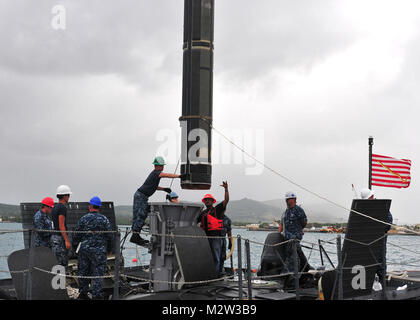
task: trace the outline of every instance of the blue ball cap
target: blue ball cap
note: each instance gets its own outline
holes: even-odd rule
[[[101,199],[99,197],[95,196],[96,197],[91,198],[89,202],[92,205],[100,207],[101,205]]]
[[[170,198],[178,198],[178,196],[175,192],[171,192],[170,194]]]

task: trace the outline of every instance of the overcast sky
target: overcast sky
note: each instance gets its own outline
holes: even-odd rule
[[[353,0],[291,1],[267,0],[215,0],[214,127],[232,137],[243,137],[245,147],[260,160],[300,184],[349,208],[354,196],[351,183],[359,190],[368,184],[368,136],[375,137],[374,153],[412,160],[412,181],[409,189],[374,188],[378,197],[393,199],[391,210],[398,223],[419,223],[419,146],[420,14],[420,1]],[[1,0],[0,5],[0,100],[1,114],[0,137],[0,203],[39,202],[44,196],[54,196],[57,185],[68,184],[73,191],[72,201],[86,201],[94,194],[117,205],[132,204],[133,194],[153,168],[151,163],[164,144],[179,147],[181,105],[183,22],[183,0],[75,0],[61,1]],[[310,206],[321,201],[266,170],[256,175],[245,171],[256,166],[248,157],[240,158],[214,133],[213,193],[218,200],[223,197],[222,179],[229,181],[232,200],[247,198],[259,200],[282,198],[286,191],[294,190],[310,216]],[[51,23],[55,15],[51,10],[57,3],[66,9],[66,29],[54,29]],[[184,200],[199,201],[204,191],[181,191],[179,181],[174,181],[173,188]],[[177,156],[169,155],[166,171],[175,171]],[[165,194],[158,191],[150,200],[163,202]],[[336,208],[336,217],[347,217],[347,212]],[[232,151],[232,161],[221,159]],[[169,186],[170,180],[162,180],[161,186]]]

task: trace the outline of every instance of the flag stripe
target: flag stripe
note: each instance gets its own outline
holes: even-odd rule
[[[407,159],[398,159],[387,156],[380,155],[376,154],[372,154],[372,157],[374,157],[388,159],[400,161],[407,161],[411,162],[411,160]]]
[[[372,182],[372,185],[375,186],[387,187],[402,188],[406,188],[409,186],[396,185],[390,184],[380,183],[376,183]]]
[[[391,165],[383,164],[386,166],[390,168],[406,169],[410,169],[410,166],[405,166],[395,165]],[[379,164],[373,163],[372,162],[372,166],[375,167],[383,168],[383,166]]]
[[[410,176],[406,176],[400,175],[400,177],[398,176],[392,176],[392,177],[388,174],[389,175],[381,174],[372,174],[372,179],[379,178],[380,178],[397,179],[401,181],[401,178],[405,180],[409,180],[411,178]]]
[[[378,158],[373,157],[372,160],[375,161],[381,161],[383,163],[395,163],[411,165],[411,161],[406,161],[390,160],[386,160]]]
[[[411,179],[410,173],[411,165],[411,161],[407,159],[396,159],[391,157],[373,154],[372,157],[372,185],[378,186],[400,188],[406,188],[410,185]]]
[[[372,181],[383,182],[387,182],[399,184],[404,184],[404,185],[408,183],[410,181],[408,180],[402,181],[401,179],[397,180],[384,179],[376,178],[372,178]]]
[[[389,173],[389,171],[384,168],[382,169],[372,168],[372,174],[379,173]],[[401,175],[410,175],[410,171],[408,170],[392,170],[392,171]]]

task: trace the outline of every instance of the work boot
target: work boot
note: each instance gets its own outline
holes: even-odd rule
[[[130,242],[134,243],[140,246],[146,246],[149,242],[148,240],[141,238],[141,236],[137,233],[133,233],[130,239]]]

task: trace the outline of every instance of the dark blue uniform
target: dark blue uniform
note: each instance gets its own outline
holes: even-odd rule
[[[107,258],[106,253],[111,251],[114,237],[113,233],[74,233],[73,240],[73,247],[76,248],[80,241],[80,248],[78,252],[78,275],[82,277],[85,276],[90,276],[101,277],[105,275]],[[103,215],[98,212],[93,212],[85,215],[80,219],[75,230],[78,231],[111,231],[111,225],[108,219]],[[102,295],[102,288],[103,278],[92,279],[92,298],[100,298]],[[89,286],[90,279],[79,278],[79,292],[84,295],[87,294]]]
[[[47,214],[40,210],[34,214],[34,228],[40,230],[52,230],[52,223],[50,219]],[[36,232],[35,237],[34,243],[35,247],[39,247],[42,246],[46,247],[51,248],[51,237],[52,233],[48,232]]]
[[[56,257],[59,263],[67,268],[68,262],[68,252],[65,245],[65,241],[61,233],[62,232],[56,232],[51,235],[51,242],[52,250]],[[51,214],[51,218],[53,225],[53,230],[59,231],[59,216],[64,216],[65,220],[65,228],[67,231],[67,217],[66,219],[67,211],[67,207],[61,203],[57,203],[53,208]]]
[[[283,226],[283,231],[285,236],[285,240],[289,240],[293,239],[302,240],[303,234],[303,227],[307,222],[307,218],[305,213],[303,209],[297,205],[292,208],[287,208],[285,212],[282,220]],[[293,272],[294,268],[293,251],[293,242],[288,242],[286,249],[286,255],[287,253],[285,264],[285,272]],[[300,243],[296,243],[297,255],[297,265],[300,266],[300,261],[299,257],[301,249]]]
[[[143,226],[148,214],[147,209],[148,198],[152,196],[156,191],[158,187],[161,178],[159,176],[162,171],[160,170],[153,170],[149,175],[142,186],[135,192],[133,202],[133,213],[132,230],[139,233]]]
[[[292,208],[287,208],[284,214],[283,219],[283,227],[285,238],[286,240],[295,239],[301,240],[303,235],[303,225],[307,223],[307,218],[305,213],[303,209],[297,205]]]
[[[378,260],[378,261],[380,264],[377,269],[376,275],[377,273],[380,282],[382,282],[383,278],[386,274],[386,260],[387,236],[386,236],[383,241],[384,245],[384,250],[385,256],[383,257],[382,258],[382,254]],[[393,222],[393,217],[391,213],[392,212],[388,212],[387,218],[386,222],[392,224]],[[385,233],[386,233],[390,230],[391,226],[387,225],[386,224]],[[382,265],[383,259],[385,259],[385,267],[384,269]]]
[[[222,236],[226,237],[227,234],[232,230],[231,225],[231,220],[225,215],[223,218],[223,227],[221,235]],[[221,252],[220,265],[220,271],[218,272],[222,272],[223,271],[224,263],[225,259],[226,261],[226,254],[227,242],[226,238],[224,239],[223,239]]]

